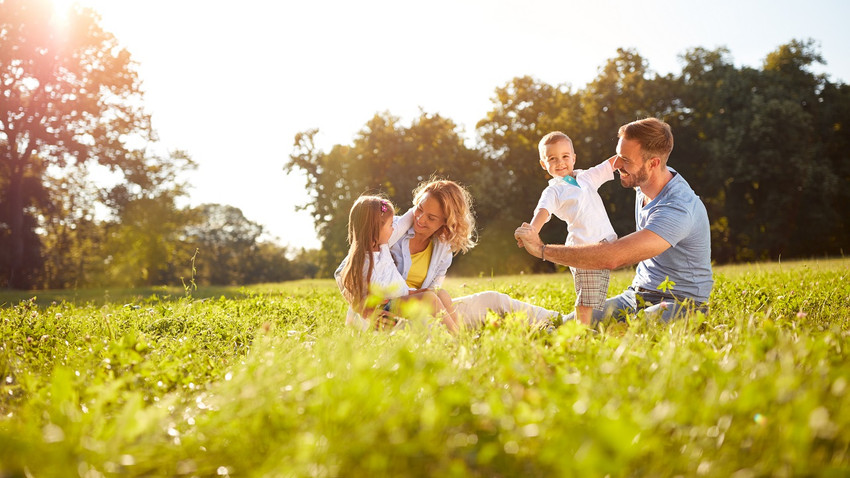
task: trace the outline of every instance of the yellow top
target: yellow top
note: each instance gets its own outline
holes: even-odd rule
[[[430,263],[433,247],[433,242],[429,241],[427,247],[422,251],[416,254],[411,254],[411,264],[406,281],[408,286],[412,288],[420,289],[426,277]]]

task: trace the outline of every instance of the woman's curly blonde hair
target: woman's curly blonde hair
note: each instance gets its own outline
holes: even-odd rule
[[[413,192],[413,204],[418,205],[424,198],[425,194],[432,198],[436,199],[442,209],[446,219],[446,224],[435,233],[436,237],[449,245],[453,253],[461,252],[465,253],[476,245],[477,239],[477,234],[475,230],[475,220],[472,205],[473,201],[470,193],[462,185],[450,180],[432,179],[419,185]]]

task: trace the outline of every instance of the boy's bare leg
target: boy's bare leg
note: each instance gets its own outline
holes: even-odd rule
[[[580,322],[585,325],[590,325],[592,320],[592,314],[593,308],[586,306],[576,306],[576,319]]]

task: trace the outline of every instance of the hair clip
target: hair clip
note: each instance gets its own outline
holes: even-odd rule
[[[386,213],[388,209],[388,205],[386,201],[381,201],[381,211],[382,213]]]

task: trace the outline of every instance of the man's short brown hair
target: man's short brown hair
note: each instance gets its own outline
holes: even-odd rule
[[[640,144],[643,155],[642,159],[647,160],[653,157],[659,157],[665,164],[672,151],[674,143],[671,127],[665,122],[659,119],[650,117],[632,122],[625,125],[621,126],[618,132],[618,137],[636,141]]]

